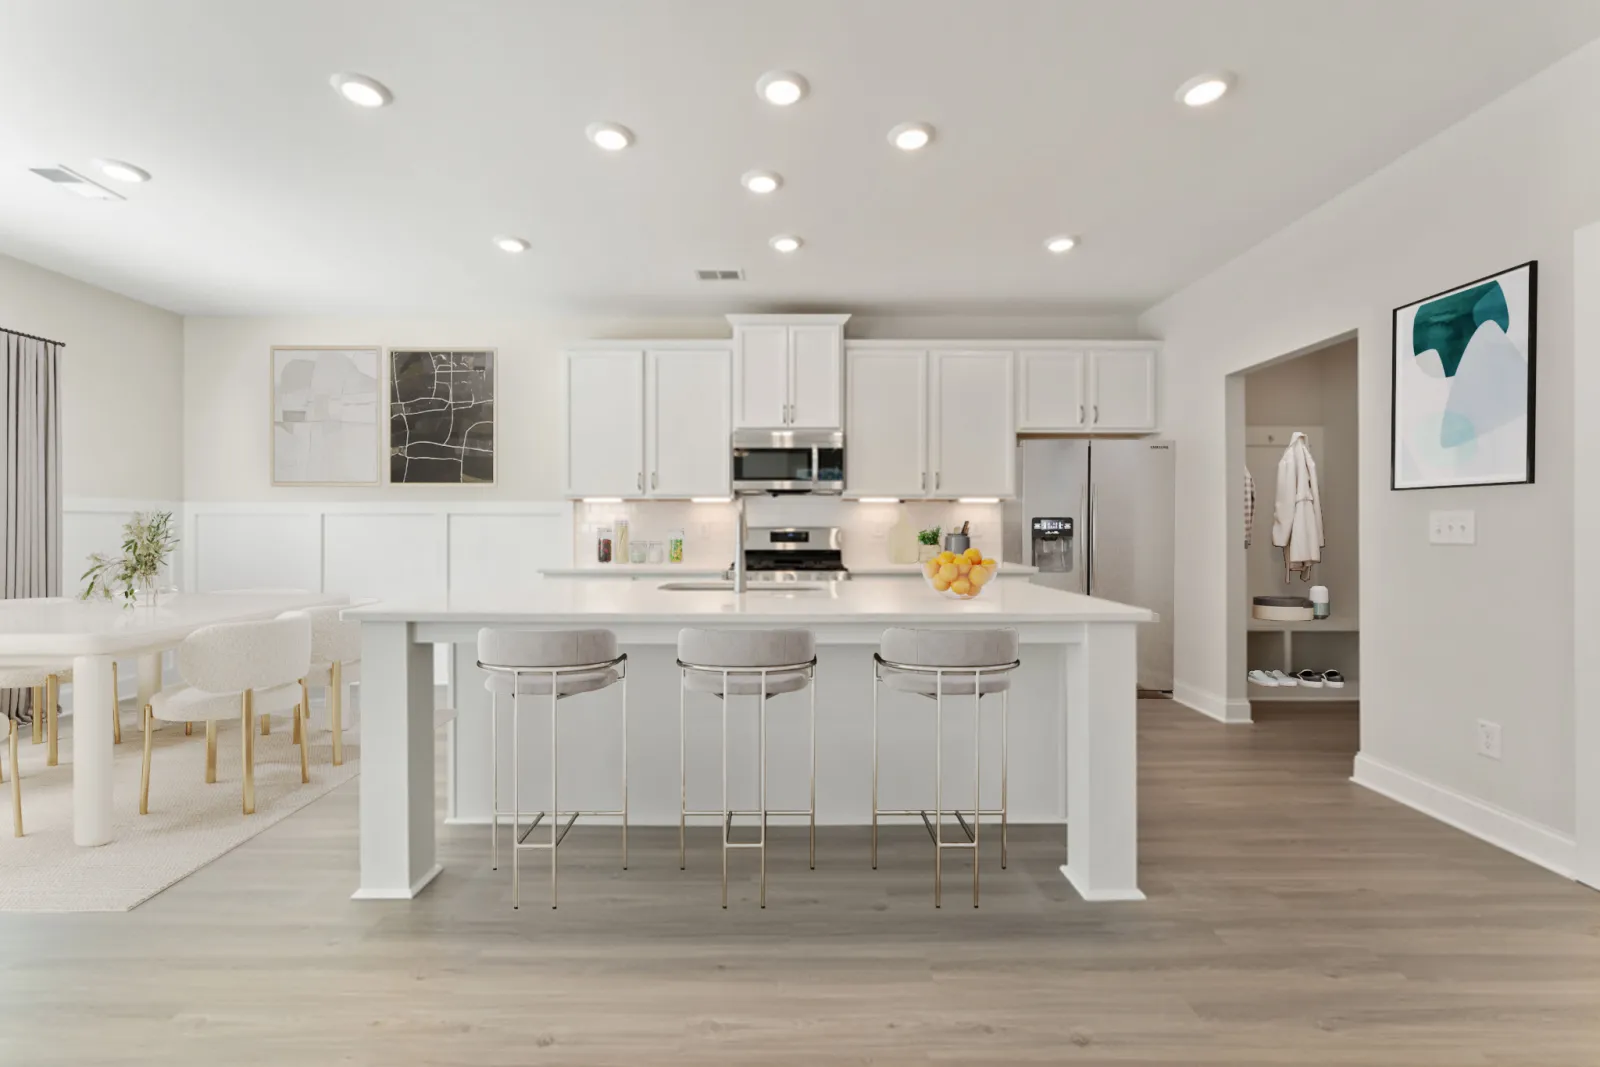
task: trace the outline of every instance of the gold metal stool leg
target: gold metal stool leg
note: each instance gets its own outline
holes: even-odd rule
[[[254,737],[253,691],[247,689],[243,692],[241,717],[242,727],[242,754],[243,776],[242,799],[243,814],[248,815],[253,814],[255,810],[254,755]]]

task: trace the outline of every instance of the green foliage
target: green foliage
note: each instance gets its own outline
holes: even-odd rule
[[[86,583],[80,598],[87,600],[96,596],[112,600],[119,591],[126,604],[132,605],[142,587],[152,587],[158,575],[179,540],[172,531],[173,515],[169,512],[142,513],[136,513],[124,527],[122,554],[114,558],[96,552],[89,557],[90,565],[80,578]]]
[[[941,532],[940,526],[919,531],[917,538],[920,544],[927,545],[938,546]]]

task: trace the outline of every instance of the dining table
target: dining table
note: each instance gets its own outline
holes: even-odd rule
[[[71,669],[71,767],[73,786],[73,838],[76,846],[95,847],[112,841],[114,660],[137,658],[138,705],[141,709],[162,686],[163,655],[195,631],[214,624],[269,619],[287,611],[347,602],[346,598],[317,593],[284,591],[160,593],[151,602],[60,597],[0,600],[0,665]]]

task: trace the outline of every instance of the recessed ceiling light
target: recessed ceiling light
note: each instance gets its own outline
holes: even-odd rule
[[[1236,79],[1232,73],[1223,71],[1202,74],[1183,83],[1174,95],[1177,100],[1190,107],[1202,107],[1215,102],[1230,90]]]
[[[116,180],[132,183],[140,183],[150,180],[151,176],[149,172],[131,164],[117,160],[107,159],[98,159],[94,161],[102,173]]]
[[[1045,242],[1045,246],[1048,251],[1055,254],[1063,254],[1076,247],[1077,239],[1069,235],[1060,235],[1050,238]]]
[[[808,84],[804,77],[795,72],[778,70],[765,73],[758,81],[756,87],[759,97],[776,106],[789,106],[801,100],[808,92]]]
[[[503,251],[509,253],[521,253],[529,248],[529,242],[521,238],[513,236],[496,236],[493,243]]]
[[[782,180],[781,176],[771,171],[759,170],[751,170],[742,175],[741,182],[745,188],[754,193],[761,194],[767,194],[773,192],[781,186]]]
[[[790,254],[796,251],[802,246],[803,242],[801,238],[790,235],[780,235],[772,238],[769,243],[773,249],[783,254]]]
[[[888,137],[891,144],[904,151],[914,151],[923,148],[932,140],[934,129],[924,122],[899,124],[889,131]]]
[[[619,151],[628,147],[634,140],[632,132],[626,127],[612,123],[592,123],[586,129],[586,135],[597,146],[606,151]]]
[[[372,78],[357,73],[339,73],[331,76],[330,83],[344,98],[355,105],[367,108],[380,108],[392,102],[393,95],[386,86]]]

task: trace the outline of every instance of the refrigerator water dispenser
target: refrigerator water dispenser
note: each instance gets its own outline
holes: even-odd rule
[[[1073,571],[1074,549],[1073,545],[1074,525],[1072,517],[1033,517],[1031,521],[1032,561],[1041,573],[1060,573]]]

